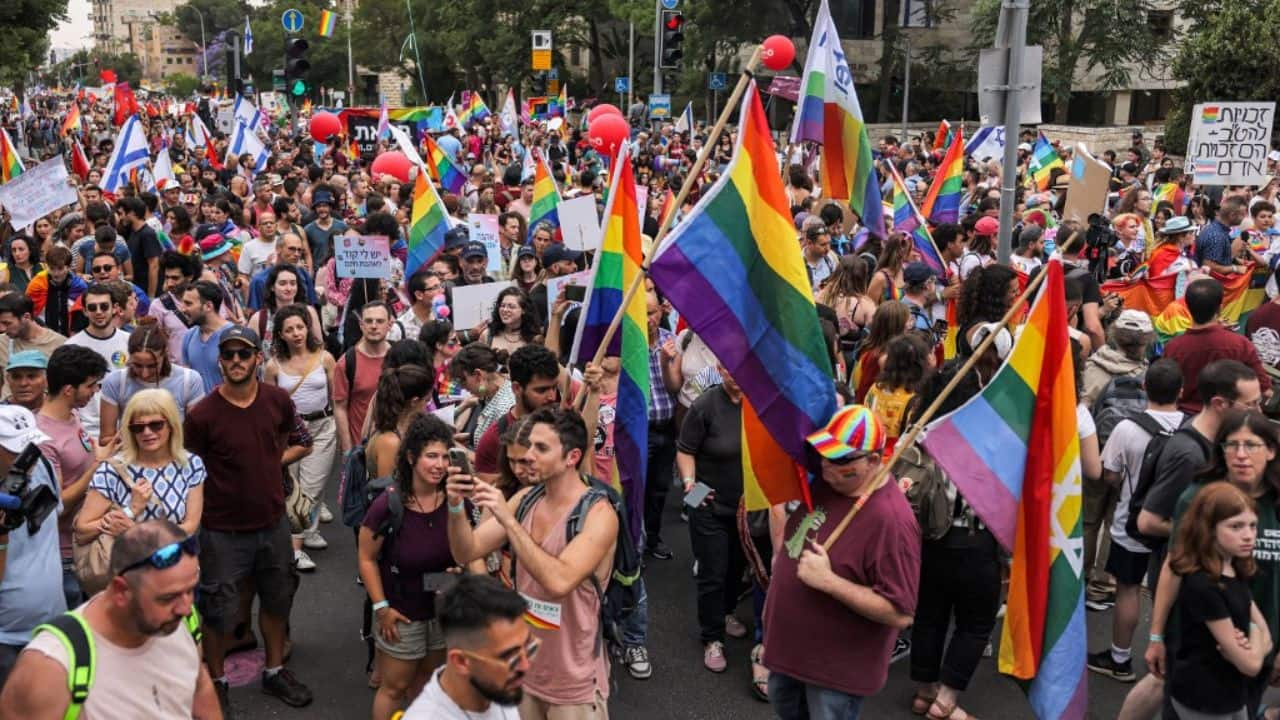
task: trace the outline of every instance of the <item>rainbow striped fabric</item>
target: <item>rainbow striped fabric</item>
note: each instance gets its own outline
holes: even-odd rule
[[[893,226],[895,231],[909,233],[922,261],[926,263],[939,278],[946,278],[946,266],[927,226],[923,221],[911,198],[899,173],[890,163],[889,167],[893,185]]]
[[[770,474],[765,460],[777,461],[783,452],[796,462],[804,463],[806,436],[829,420],[836,408],[832,367],[822,339],[811,289],[778,170],[775,149],[754,80],[742,100],[736,151],[724,173],[656,250],[649,272],[688,325],[710,348],[733,377],[758,415],[759,425],[750,417],[743,418],[748,445],[743,448],[746,480],[745,495],[758,504],[763,497],[770,504],[806,497],[797,473]]]
[[[323,10],[320,15],[318,26],[318,30],[319,36],[327,38],[332,37],[336,28],[337,14],[329,10]]]
[[[618,152],[612,176],[613,180],[604,217],[604,233],[594,266],[591,285],[582,312],[582,329],[573,356],[584,358],[593,358],[623,301],[626,291],[643,273],[644,259],[636,189],[629,152]],[[649,353],[646,296],[636,291],[623,311],[620,323],[611,340],[606,355],[620,357],[614,433],[615,460],[610,481],[624,496],[628,508],[643,508],[648,447]],[[637,522],[630,528],[635,541],[639,543],[641,524]]]
[[[456,194],[461,193],[467,178],[429,134],[423,133],[423,143],[427,152],[426,164],[432,179],[439,183],[448,192]]]
[[[1041,720],[1084,720],[1087,705],[1086,634],[1083,607],[1080,450],[1076,418],[1076,392],[1066,321],[1062,263],[1052,260],[1044,271],[1049,274],[1006,362],[979,394],[953,412],[929,424],[922,443],[1001,544],[1013,553],[1006,615],[1000,644],[999,669],[1025,682],[1035,716]]]
[[[22,173],[25,169],[16,148],[6,130],[0,127],[0,183],[8,182]]]
[[[527,240],[531,242],[536,227],[545,221],[555,228],[554,237],[557,242],[561,241],[561,234],[558,207],[561,201],[560,194],[550,170],[540,152],[533,148],[528,151],[533,153],[535,166],[533,196],[530,209]]]
[[[1050,143],[1042,132],[1039,132],[1031,156],[1028,169],[1037,189],[1043,192],[1049,188],[1051,171],[1055,168],[1066,168],[1065,164],[1054,147]]]
[[[459,117],[460,122],[465,127],[474,122],[478,122],[483,120],[492,114],[478,93],[473,91],[469,93],[469,97],[468,101]]]
[[[1192,324],[1184,298],[1177,297],[1177,288],[1186,282],[1185,273],[1174,273],[1152,278],[1148,275],[1139,275],[1136,270],[1132,279],[1112,280],[1102,284],[1101,292],[1119,294],[1125,307],[1144,311],[1150,315],[1160,340],[1165,341],[1185,332]],[[1225,323],[1232,324],[1243,322],[1252,311],[1266,301],[1265,293],[1254,292],[1254,272],[1226,275],[1212,274],[1223,285],[1224,295],[1219,316]],[[1267,273],[1262,273],[1264,285]]]
[[[954,223],[959,222],[961,200],[963,192],[964,152],[963,129],[957,128],[954,132],[954,139],[949,146],[931,184],[921,207],[921,213],[933,224]]]
[[[801,95],[791,135],[791,142],[810,141],[822,144],[820,171],[824,195],[834,199],[847,201],[870,232],[881,237],[885,235],[879,181],[866,128],[848,65],[826,0],[822,0],[815,22],[801,85]]]
[[[547,113],[548,117],[564,117],[567,106],[567,83],[562,83],[559,95],[548,98]]]
[[[443,247],[446,234],[450,227],[444,205],[432,184],[427,179],[425,174],[419,173],[415,181],[408,237],[408,251],[405,266],[405,278],[409,277],[420,268],[428,263]]]
[[[937,151],[946,147],[952,142],[953,132],[951,126],[948,120],[942,119],[935,134],[932,150]]]
[[[82,128],[79,104],[73,102],[71,108],[67,114],[61,127],[60,136],[64,137],[73,132],[80,132]]]
[[[1153,202],[1157,204],[1163,201],[1167,201],[1171,203],[1175,202],[1178,185],[1171,182],[1169,183],[1163,183],[1157,186],[1153,194]],[[1177,212],[1177,207],[1174,212]]]

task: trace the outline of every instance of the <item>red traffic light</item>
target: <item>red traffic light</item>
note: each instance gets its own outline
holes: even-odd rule
[[[671,13],[665,20],[665,28],[672,31],[680,30],[683,24],[683,20],[682,15],[675,13]]]

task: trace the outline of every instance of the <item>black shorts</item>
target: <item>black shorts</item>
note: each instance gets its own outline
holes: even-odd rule
[[[1140,553],[1131,551],[1112,541],[1105,569],[1115,578],[1117,584],[1121,585],[1136,586],[1141,585],[1144,577],[1147,573],[1150,556],[1149,552]]]
[[[233,632],[239,608],[239,583],[251,578],[262,610],[277,617],[288,618],[299,578],[294,567],[290,530],[287,518],[283,518],[274,528],[244,532],[226,532],[201,528],[200,533],[200,556],[201,576],[199,586],[198,607],[206,623],[219,633]]]

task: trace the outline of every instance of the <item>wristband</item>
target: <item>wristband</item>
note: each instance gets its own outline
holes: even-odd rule
[[[385,608],[389,607],[389,601],[385,600],[373,603],[371,607],[373,613]]]
[[[681,479],[682,483],[682,486],[687,486],[693,484],[697,482],[696,477],[690,476],[688,477],[684,477]]]
[[[448,512],[451,514],[459,514],[463,513],[465,502],[460,501],[456,505],[452,503],[447,503]]]
[[[130,507],[125,506],[120,509],[124,515],[131,520],[135,520],[135,514]]]
[[[1149,642],[1156,643],[1163,643],[1164,639],[1162,634],[1154,633],[1149,634]]]

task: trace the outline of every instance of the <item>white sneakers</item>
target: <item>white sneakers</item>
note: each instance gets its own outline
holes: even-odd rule
[[[318,513],[318,519],[323,523],[329,523],[334,520],[334,516],[325,503],[321,503]]]
[[[294,565],[299,572],[311,572],[315,570],[317,566],[304,550],[294,550]]]
[[[328,547],[328,542],[317,532],[307,532],[303,534],[303,546],[308,549],[315,550],[321,550]]]

